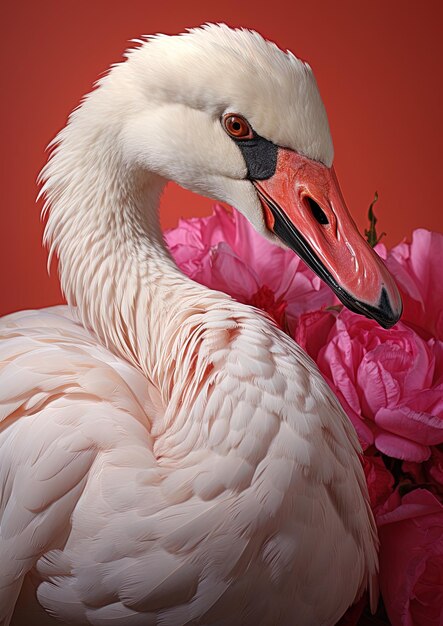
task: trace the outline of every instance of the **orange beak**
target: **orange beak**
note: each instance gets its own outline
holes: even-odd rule
[[[393,326],[401,317],[402,305],[400,295],[394,280],[381,260],[359,233],[350,215],[343,198],[334,169],[300,155],[288,149],[278,148],[276,171],[269,179],[253,181],[259,195],[264,211],[267,226],[289,247],[295,251],[333,290],[346,307],[353,311],[374,319],[385,328]]]

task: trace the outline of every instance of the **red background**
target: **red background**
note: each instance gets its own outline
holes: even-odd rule
[[[62,301],[55,270],[50,279],[46,273],[46,253],[41,246],[40,206],[35,205],[37,174],[45,160],[44,147],[64,124],[67,116],[110,63],[120,60],[129,39],[145,34],[158,32],[175,33],[207,21],[224,21],[230,25],[251,27],[310,62],[314,69],[329,116],[336,152],[335,164],[348,205],[361,229],[366,226],[366,211],[376,189],[381,197],[376,207],[380,228],[388,232],[387,243],[392,246],[418,226],[443,231],[443,214],[441,198],[442,102],[441,66],[443,45],[441,33],[443,12],[440,0],[419,3],[406,0],[306,0],[242,1],[224,0],[217,5],[197,0],[150,3],[145,0],[129,0],[125,3],[114,0],[24,0],[4,3],[1,10],[2,38],[2,91],[0,120],[2,125],[0,302],[0,314],[23,308],[39,307]],[[178,217],[208,214],[211,202],[170,185],[163,200],[162,219],[164,227],[174,226]]]

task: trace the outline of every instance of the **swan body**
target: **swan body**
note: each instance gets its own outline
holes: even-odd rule
[[[265,237],[283,245],[269,227],[260,194],[270,193],[265,180],[257,189],[246,175],[247,159],[220,125],[220,114],[239,110],[262,137],[330,168],[333,154],[326,116],[311,71],[305,64],[249,31],[234,31],[224,26],[208,26],[179,37],[159,37],[143,42],[109,73],[71,116],[68,124],[56,139],[53,154],[43,173],[48,215],[46,240],[59,259],[61,282],[70,306],[10,314],[0,323],[0,488],[0,624],[186,625],[333,625],[369,584],[376,597],[377,537],[359,457],[359,445],[352,426],[310,358],[261,311],[191,282],[177,270],[163,242],[155,211],[166,179],[236,205]]]

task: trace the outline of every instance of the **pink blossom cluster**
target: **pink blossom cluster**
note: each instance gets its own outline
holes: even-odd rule
[[[329,288],[291,251],[277,247],[260,237],[240,214],[216,205],[211,217],[180,221],[178,227],[165,233],[170,250],[182,271],[201,284],[227,293],[239,301],[259,307],[268,313],[280,327],[293,337],[315,361],[355,427],[364,451],[362,459],[380,539],[380,589],[387,614],[393,626],[443,626],[443,273],[443,235],[422,229],[414,231],[411,244],[404,242],[389,250],[379,243],[376,249],[395,278],[402,295],[404,310],[402,321],[390,330],[384,330],[375,322],[350,312],[341,306]],[[341,622],[347,625],[356,624],[365,606],[361,601]]]

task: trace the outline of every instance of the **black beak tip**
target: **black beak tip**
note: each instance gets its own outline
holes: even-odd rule
[[[374,320],[384,329],[388,329],[394,326],[400,319],[402,312],[402,307],[401,303],[398,311],[394,311],[391,306],[387,292],[385,288],[382,288],[382,290],[379,302],[377,306],[373,306],[355,299],[345,292],[342,291],[336,292],[338,296],[346,307],[352,311]]]
[[[374,316],[376,320],[383,328],[388,329],[395,325],[399,320],[401,316],[402,312],[402,307],[401,305],[398,311],[394,311],[391,306],[386,289],[383,286],[380,299],[377,309],[377,315]]]

